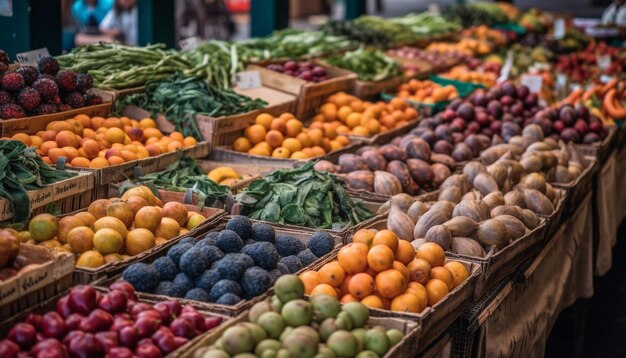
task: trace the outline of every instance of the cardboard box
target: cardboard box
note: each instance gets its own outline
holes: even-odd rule
[[[31,212],[37,209],[45,206],[53,202],[59,201],[63,199],[89,191],[94,187],[94,177],[92,173],[79,173],[79,175],[72,178],[66,179],[52,184],[45,187],[40,190],[32,190],[27,192],[30,200],[30,208]],[[8,219],[13,217],[10,202],[6,199],[0,197],[0,221]]]
[[[60,112],[52,114],[15,119],[4,120],[0,121],[0,131],[3,137],[10,137],[17,133],[21,133],[34,134],[40,130],[44,130],[49,122],[64,120],[72,118],[79,114],[85,114],[91,117],[97,116],[106,117],[111,113],[112,105],[110,102],[97,105],[85,107],[68,111]]]
[[[254,70],[259,71],[263,85],[297,96],[296,114],[294,113],[297,118],[304,120],[314,115],[316,110],[327,96],[336,92],[343,91],[349,91],[352,87],[357,76],[353,73],[339,68],[320,64],[320,66],[324,67],[331,78],[329,80],[316,83],[305,81],[296,77],[291,76],[267,69],[266,66],[275,63],[281,63],[285,61],[268,61],[255,64],[248,65],[247,70],[252,71]]]

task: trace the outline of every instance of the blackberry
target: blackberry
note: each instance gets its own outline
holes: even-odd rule
[[[82,96],[79,92],[71,92],[67,94],[66,94],[64,98],[64,102],[72,108],[80,108],[85,106],[85,104],[84,100]]]
[[[38,79],[39,75],[39,74],[36,68],[31,66],[24,66],[19,68],[15,71],[21,74],[24,79],[27,86],[32,86],[33,83]]]
[[[37,90],[40,94],[42,99],[48,101],[52,101],[59,96],[59,90],[57,84],[53,80],[43,77],[45,78],[40,78],[33,83],[33,88]]]
[[[3,89],[10,92],[18,92],[25,87],[25,81],[22,75],[14,71],[6,71],[2,76],[0,80],[0,84]]]
[[[64,92],[74,92],[77,88],[77,74],[72,71],[62,71],[56,74],[55,79],[60,90]]]
[[[0,107],[0,118],[4,119],[21,118],[25,117],[26,115],[23,109],[18,105],[11,103],[4,105]]]
[[[38,91],[37,91],[31,87],[26,87],[20,91],[17,97],[17,102],[21,105],[23,109],[27,111],[31,111],[35,109],[40,105],[41,101],[41,97]]]
[[[83,97],[84,102],[85,106],[89,106],[101,104],[103,103],[102,98],[98,96],[91,94],[85,94]]]
[[[60,66],[58,62],[51,56],[46,56],[38,60],[38,70],[43,74],[55,75],[59,72]]]
[[[56,105],[51,103],[43,103],[38,107],[37,111],[37,115],[44,115],[49,114],[56,113],[59,111]]]
[[[5,91],[1,90],[0,91],[0,106],[3,105],[11,103],[13,103],[13,99],[9,93]]]
[[[77,85],[76,90],[79,92],[84,94],[87,90],[93,87],[93,80],[91,76],[87,74],[81,73],[80,72],[77,76]]]

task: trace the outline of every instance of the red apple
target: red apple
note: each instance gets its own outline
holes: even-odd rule
[[[61,316],[56,312],[49,312],[43,315],[41,325],[41,330],[43,334],[47,337],[52,338],[61,338],[65,334],[66,330],[65,322]]]
[[[104,348],[94,335],[90,333],[85,333],[84,335],[76,337],[70,341],[69,346],[69,351],[72,357],[81,358],[88,358],[100,356],[105,353]]]
[[[124,312],[127,307],[128,298],[126,293],[121,291],[111,291],[103,297],[102,301],[100,301],[99,306],[102,309],[112,314],[119,312]]]
[[[136,328],[132,326],[123,327],[119,332],[118,337],[118,342],[120,346],[126,347],[132,349],[135,347],[140,338],[138,332]]]
[[[119,331],[123,328],[128,326],[132,326],[133,323],[132,320],[122,317],[115,317],[112,325],[109,329],[113,331]]]
[[[104,348],[105,352],[107,352],[111,349],[118,346],[118,336],[117,332],[111,331],[102,331],[104,332],[99,332],[95,334],[96,339],[97,339]]]
[[[181,313],[182,309],[182,306],[179,301],[172,300],[168,300],[168,301],[161,302],[169,307],[169,311],[172,315],[177,316]]]
[[[145,316],[140,317],[135,321],[134,326],[137,330],[140,337],[148,337],[152,335],[161,325],[161,320],[153,317]]]
[[[140,345],[135,349],[135,353],[138,357],[143,358],[158,358],[162,357],[162,354],[160,349],[155,345],[151,343],[145,343],[147,344]]]
[[[164,354],[168,354],[172,352],[177,349],[176,342],[174,338],[174,335],[170,333],[170,334],[165,333],[161,335],[160,335],[158,339],[153,339],[156,344]]]
[[[14,342],[8,339],[4,339],[0,341],[0,357],[11,357],[15,356],[19,351],[20,353],[20,347]]]
[[[136,316],[143,311],[149,310],[153,308],[150,304],[142,302],[133,302],[135,303],[131,303],[128,305],[129,313],[134,317]]]
[[[210,330],[220,325],[222,321],[222,317],[212,316],[210,317],[206,317],[204,318],[205,322],[205,327],[206,331]]]
[[[97,306],[97,297],[96,291],[93,287],[85,285],[75,286],[70,292],[69,295],[69,305],[73,312],[80,313],[84,315],[89,315]]]
[[[193,323],[186,319],[180,318],[176,318],[170,325],[169,327],[173,333],[177,336],[184,337],[189,339],[193,338],[198,335],[198,333]]]
[[[65,346],[58,340],[53,338],[50,338],[37,343],[30,352],[37,358],[69,358],[69,355]]]
[[[178,348],[189,342],[188,338],[175,336],[174,339],[176,346],[176,348]]]
[[[71,340],[77,337],[82,336],[86,333],[85,332],[78,330],[74,330],[72,331],[71,331],[64,337],[62,343],[68,347]]]
[[[172,319],[173,319],[173,315],[170,311],[170,309],[168,305],[164,302],[157,302],[153,307],[154,310],[158,312],[161,316],[164,325],[168,325],[170,324]]]
[[[109,286],[109,290],[112,291],[121,291],[126,293],[128,298],[131,299],[135,299],[135,291],[133,286],[129,283],[125,281],[120,280],[115,282]]]
[[[157,331],[155,331],[151,337],[151,339],[155,342],[161,337],[164,335],[173,335],[173,334],[169,328],[165,326],[161,326]]]
[[[103,310],[99,309],[95,309],[85,318],[81,321],[80,329],[84,331],[93,333],[109,329],[109,328],[113,323],[113,318],[111,314]]]
[[[85,317],[82,315],[78,313],[74,313],[65,319],[65,324],[67,331],[78,330],[82,321]]]
[[[56,308],[57,313],[58,313],[64,318],[66,318],[73,313],[71,308],[69,304],[69,295],[66,295],[61,298],[57,301]]]
[[[115,347],[108,351],[107,356],[107,358],[133,358],[134,356],[133,352],[129,349],[125,347]]]
[[[24,323],[27,323],[32,325],[35,327],[40,327],[40,325],[42,320],[42,316],[37,314],[33,314],[31,313],[24,319]]]
[[[23,323],[18,323],[11,328],[8,333],[7,338],[16,343],[23,349],[29,349],[36,343],[37,339],[37,332],[35,328],[31,324]]]

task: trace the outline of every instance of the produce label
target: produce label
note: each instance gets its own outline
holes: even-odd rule
[[[521,76],[521,84],[529,88],[529,89],[532,93],[536,93],[540,92],[542,86],[542,82],[543,80],[542,76],[536,75],[530,75],[526,74]]]
[[[237,87],[241,89],[248,89],[257,88],[261,87],[261,80],[259,71],[243,71],[245,72],[240,72],[236,74],[236,79]]]
[[[180,48],[185,51],[192,51],[196,49],[201,43],[202,45],[202,40],[199,36],[195,36],[193,37],[187,38],[180,41],[179,44]]]
[[[16,58],[18,62],[23,65],[37,65],[37,61],[43,57],[50,55],[47,48],[43,48],[25,52],[16,54]]]
[[[13,15],[12,0],[0,0],[0,16],[12,17]]]
[[[566,32],[565,21],[563,18],[559,18],[554,21],[553,36],[554,39],[559,40],[564,38]]]
[[[435,3],[432,3],[428,5],[428,12],[433,15],[435,16],[439,16],[440,14],[440,9],[439,5]]]
[[[597,63],[600,70],[604,71],[608,69],[611,65],[612,64],[612,60],[610,55],[603,55],[597,57]]]
[[[509,79],[511,68],[512,70],[513,62],[513,55],[512,51],[508,51],[506,60],[503,66],[501,71],[500,76],[497,80],[498,84],[506,81]]]

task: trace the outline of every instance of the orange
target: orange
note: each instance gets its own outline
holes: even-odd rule
[[[197,145],[197,141],[194,137],[188,136],[184,138],[182,142],[184,147],[187,148],[192,146]]]
[[[139,121],[139,127],[144,129],[149,128],[157,128],[157,124],[156,123],[153,119],[149,118],[144,118]]]
[[[265,137],[265,141],[273,148],[280,147],[283,141],[284,141],[284,137],[282,133],[276,130],[269,130],[266,135]]]
[[[121,156],[124,160],[128,162],[133,161],[138,159],[138,157],[135,153],[125,150],[121,150],[120,153]]]
[[[335,131],[336,131],[337,135],[345,135],[350,134],[351,130],[350,128],[344,125],[341,125],[337,127]]]
[[[410,274],[410,280],[423,284],[424,284],[430,279],[432,270],[429,262],[423,259],[416,258],[410,262],[407,266]]]
[[[432,267],[443,266],[445,259],[445,252],[440,246],[435,243],[427,242],[420,246],[420,248],[416,252],[415,258],[421,258],[429,262]]]
[[[345,120],[346,125],[351,129],[359,125],[360,125],[361,120],[362,116],[360,113],[353,112],[348,115],[347,116]]]
[[[256,144],[261,142],[265,140],[265,137],[267,133],[265,127],[259,124],[255,124],[245,129],[245,136],[249,139],[252,144]]]
[[[296,119],[288,119],[286,123],[286,136],[295,138],[298,134],[302,132],[303,127],[302,122]]]
[[[399,98],[393,98],[389,103],[393,108],[397,109],[401,109],[401,110],[405,109],[408,105],[405,101]]]
[[[286,127],[287,119],[277,118],[273,120],[270,126],[270,127],[272,130],[276,130],[282,133],[282,134],[286,134]]]
[[[48,151],[48,155],[52,163],[56,164],[59,158],[62,157],[66,157],[67,159],[67,154],[64,149],[58,148],[53,148]]]
[[[122,129],[124,125],[120,118],[112,117],[108,117],[110,118],[105,119],[103,123],[103,126],[107,128],[115,128]]]
[[[425,307],[422,307],[421,303],[417,297],[409,293],[403,293],[393,299],[391,303],[391,311],[400,312],[420,313]]]
[[[350,278],[348,289],[350,294],[355,297],[359,299],[363,298],[370,295],[374,290],[374,280],[369,274],[365,273],[359,273]]]
[[[88,139],[83,142],[81,147],[85,153],[87,157],[88,158],[92,159],[98,156],[99,150],[100,152],[100,147],[96,141],[91,139]]]
[[[309,157],[305,152],[301,151],[297,151],[293,153],[292,153],[290,157],[292,159],[309,159]]]
[[[384,304],[382,300],[378,296],[374,295],[369,295],[361,300],[361,303],[367,307],[373,309],[384,309]]]
[[[403,292],[406,288],[408,283],[402,273],[394,269],[390,269],[385,271],[381,272],[376,276],[375,283],[376,290],[382,297],[386,298],[391,299],[397,296]]]
[[[392,267],[394,269],[402,273],[408,283],[410,280],[410,272],[406,266],[402,263],[398,261],[394,261]]]
[[[336,141],[342,145],[342,146],[346,146],[350,144],[350,139],[346,136],[342,135],[338,135],[335,139],[335,141]]]
[[[352,108],[346,105],[339,108],[337,112],[337,115],[340,120],[345,123],[346,122],[349,115],[354,112],[353,111]]]
[[[322,155],[326,154],[326,152],[322,147],[318,146],[313,146],[311,149],[314,157],[322,156]]]
[[[330,147],[331,151],[335,151],[340,149],[343,148],[343,145],[339,142],[335,140],[332,140],[330,143]]]
[[[307,133],[308,136],[311,141],[311,145],[314,146],[319,146],[322,142],[323,137],[323,133],[322,130],[318,129],[310,129]]]
[[[268,132],[271,128],[271,124],[274,119],[275,118],[271,115],[267,113],[262,113],[257,116],[255,120],[255,123],[263,126]]]
[[[381,125],[379,121],[375,119],[371,119],[366,122],[364,126],[368,133],[372,134],[376,134],[380,132],[381,132]]]
[[[340,298],[340,303],[344,304],[352,302],[359,302],[359,300],[355,297],[349,294],[345,294],[347,295],[342,296],[341,300]]]
[[[81,156],[80,155],[77,149],[72,147],[65,147],[61,148],[66,152],[68,162],[69,161],[70,161],[77,157]]]
[[[353,275],[349,274],[346,274],[344,279],[339,288],[341,295],[349,294],[349,283]]]
[[[395,234],[390,230],[384,229],[377,232],[374,236],[372,246],[380,245],[384,245],[390,248],[394,253],[397,249],[399,244],[399,240]]]
[[[351,243],[340,249],[337,256],[339,264],[347,273],[354,274],[365,271],[367,269],[368,259],[367,261],[368,252],[368,248],[365,244],[357,243]]]
[[[246,153],[253,155],[266,156],[270,156],[271,154],[269,150],[267,148],[263,147],[255,147],[251,149]]]
[[[313,144],[313,143],[311,139],[307,133],[301,132],[296,137],[296,138],[301,144],[303,148],[311,147]]]
[[[335,126],[331,123],[324,123],[323,126],[324,131],[325,139],[334,139],[337,135],[337,130],[338,126]]]
[[[345,278],[346,273],[341,265],[337,261],[333,261],[326,264],[319,269],[318,274],[319,282],[330,285],[333,287],[339,287],[342,283]]]
[[[178,150],[176,149],[181,149],[183,148],[183,144],[179,141],[173,141],[168,144],[168,151],[170,152]]]
[[[43,142],[42,138],[38,136],[32,135],[30,136],[29,136],[31,144],[30,145],[34,147],[40,147]]]
[[[295,117],[292,113],[288,112],[284,112],[286,113],[282,113],[278,118],[283,119],[281,120],[287,121],[291,119],[294,119]]]
[[[396,260],[401,262],[407,266],[415,257],[415,250],[410,242],[403,240],[399,240],[397,249],[394,252]]]
[[[320,284],[318,272],[310,270],[311,271],[306,271],[300,274],[299,277],[302,281],[304,285],[305,289],[305,294],[310,295],[312,291],[316,286]]]
[[[416,282],[410,282],[406,290],[404,291],[410,293],[417,297],[420,302],[422,302],[424,308],[427,306],[428,302],[428,294],[426,289],[423,285]]]
[[[28,146],[32,145],[31,144],[31,138],[28,134],[22,133],[15,133],[11,138],[11,139],[19,141],[25,145]]]
[[[332,296],[336,298],[337,298],[337,293],[335,289],[331,286],[327,284],[319,284],[312,290],[310,295],[313,296],[321,294],[324,294]]]
[[[108,160],[104,158],[98,157],[93,159],[92,159],[89,167],[92,168],[101,168],[108,167],[109,165]]]
[[[376,232],[370,229],[360,229],[354,234],[353,239],[352,241],[356,243],[362,243],[368,246],[369,248],[372,245],[375,233]]]
[[[444,267],[433,267],[431,271],[431,279],[438,279],[446,283],[447,286],[449,291],[453,290],[455,286],[454,279],[451,272],[446,268]]]
[[[301,144],[297,139],[293,138],[285,138],[282,143],[282,147],[286,148],[287,149],[292,153],[299,151],[303,148]]]
[[[289,150],[283,147],[279,147],[275,149],[274,149],[272,153],[272,157],[277,158],[289,158],[291,154]]]
[[[390,248],[384,245],[374,245],[369,251],[367,255],[367,262],[369,268],[376,272],[381,272],[386,270],[392,268],[394,260],[395,260],[393,252]]]
[[[368,129],[364,126],[359,125],[352,129],[352,134],[357,135],[364,136],[368,136],[371,134]]]
[[[105,133],[105,139],[110,143],[124,143],[125,139],[125,134],[123,130],[116,127],[111,127],[113,128],[108,128]]]
[[[71,166],[76,167],[88,168],[90,165],[90,160],[86,158],[81,157],[77,157],[72,160],[70,164]]]
[[[239,137],[234,141],[233,146],[233,150],[240,152],[246,152],[251,149],[251,145],[252,146],[250,142],[247,138],[243,137]]]
[[[425,286],[428,296],[428,305],[433,306],[447,295],[449,291],[446,283],[438,279],[431,279]]]
[[[163,134],[160,130],[156,128],[148,127],[149,128],[144,128],[144,137],[147,138],[155,137],[158,138],[163,138]]]
[[[453,277],[455,287],[458,286],[469,277],[469,273],[465,266],[461,263],[457,261],[452,261],[445,264],[444,267],[450,271]]]
[[[171,133],[170,132],[169,138],[170,138],[174,141],[182,142],[184,138],[182,134],[182,133],[175,131]]]

